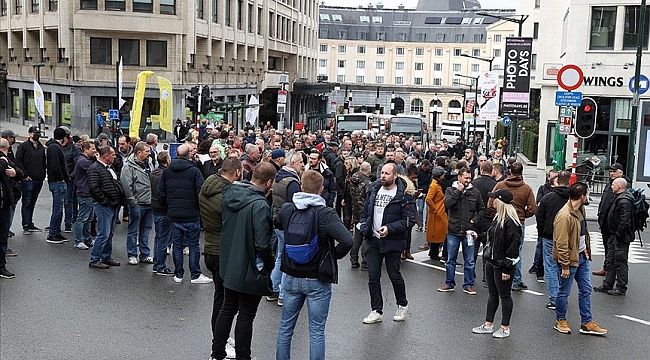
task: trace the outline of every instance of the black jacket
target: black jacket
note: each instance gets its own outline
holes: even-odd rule
[[[179,158],[173,159],[169,167],[163,171],[160,181],[157,188],[157,195],[160,206],[167,208],[167,214],[170,222],[196,222],[200,221],[200,214],[198,198],[204,179],[200,171],[195,165],[195,163],[187,159]]]
[[[60,144],[56,140],[52,138],[46,143],[47,147],[47,171],[48,183],[63,181],[67,182],[70,180],[69,175],[67,168],[63,151]]]
[[[553,188],[548,181],[545,184],[541,185],[538,189],[538,191],[536,197],[536,203],[539,204],[543,197],[553,191]]]
[[[6,156],[0,152],[0,208],[5,208],[11,205],[16,205],[19,200],[21,195],[18,181],[24,177],[24,172]],[[13,168],[16,172],[16,176],[10,179],[4,172],[9,168]]]
[[[101,205],[105,206],[116,207],[123,204],[124,197],[119,180],[114,179],[108,168],[104,164],[97,160],[87,171],[89,192],[94,201]]]
[[[600,228],[603,233],[609,233],[609,228],[607,225],[607,218],[610,208],[613,203],[615,198],[615,194],[611,191],[611,179],[605,186],[601,198],[599,205],[597,214],[598,218],[598,223]],[[631,180],[626,176],[622,177],[628,182],[628,188],[632,187],[631,186]]]
[[[478,226],[484,217],[486,212],[486,208],[479,192],[470,184],[463,192],[452,186],[445,191],[444,203],[448,214],[448,233],[457,236],[465,236],[468,230],[480,232]]]
[[[344,197],[346,188],[347,169],[346,169],[344,160],[338,155],[333,162],[333,170],[336,183],[336,187],[337,201],[339,204]]]
[[[327,147],[325,147],[322,153],[323,158],[325,159],[326,163],[329,168],[334,169],[334,163],[338,156],[337,155],[331,148]]]
[[[30,139],[21,143],[18,147],[16,153],[16,164],[25,172],[25,176],[29,176],[32,180],[39,181],[43,181],[46,176],[46,157],[45,148],[39,141],[35,146]]]
[[[511,260],[519,257],[519,244],[522,232],[522,228],[511,219],[507,217],[502,228],[495,220],[487,231],[488,244],[492,246],[491,256],[487,260],[504,274],[509,274],[513,270],[515,266]]]
[[[492,191],[497,183],[491,176],[487,175],[483,175],[474,179],[471,183],[476,189],[480,194],[485,204],[488,198],[487,193]],[[485,232],[492,222],[492,218],[486,210],[484,218],[478,223],[479,233]]]
[[[613,204],[611,206],[607,216],[607,224],[610,234],[616,236],[617,241],[627,242],[631,242],[635,239],[634,232],[633,217],[634,209],[633,205],[634,199],[631,193],[626,190],[619,194],[614,194]]]
[[[544,238],[549,239],[553,239],[554,221],[555,217],[562,207],[566,204],[570,197],[568,186],[560,186],[553,188],[553,191],[546,195],[540,200],[536,214],[537,230],[538,234]]]
[[[420,192],[425,195],[428,190],[431,183],[432,177],[432,169],[430,166],[428,170],[423,170],[421,167],[418,173],[417,182],[417,187]]]
[[[81,150],[71,141],[62,148],[62,150],[64,155],[66,167],[68,174],[72,174],[74,170],[77,157],[81,154]]]

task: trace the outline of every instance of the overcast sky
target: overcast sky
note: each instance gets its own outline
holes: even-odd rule
[[[333,6],[340,6],[355,7],[359,5],[367,5],[370,3],[376,4],[378,2],[382,2],[386,8],[397,8],[398,4],[402,4],[409,8],[415,8],[417,4],[417,0],[324,0],[326,5]],[[481,4],[482,8],[499,9],[514,9],[516,4],[516,0],[478,0]],[[436,0],[429,0],[434,1]]]

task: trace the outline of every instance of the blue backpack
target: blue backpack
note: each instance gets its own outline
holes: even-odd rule
[[[285,240],[285,253],[288,259],[295,263],[304,265],[309,263],[318,256],[319,250],[318,221],[318,207],[310,206],[305,209],[294,209],[291,214],[284,230]]]

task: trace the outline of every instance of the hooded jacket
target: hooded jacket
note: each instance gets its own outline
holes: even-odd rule
[[[274,222],[278,230],[284,230],[287,226],[292,213],[296,209],[305,209],[309,207],[316,207],[318,212],[319,253],[310,263],[302,265],[292,262],[284,250],[281,262],[281,271],[293,277],[306,278],[311,278],[330,283],[338,283],[338,267],[336,261],[346,256],[352,247],[353,241],[351,234],[345,227],[333,208],[326,207],[324,199],[318,195],[303,192],[299,192],[294,195],[293,204],[289,203],[284,204]],[[334,240],[338,243],[335,247]]]
[[[151,173],[150,179],[152,192],[151,193],[151,201],[152,211],[154,215],[166,215],[167,211],[166,207],[161,205],[158,199],[157,190],[163,171],[168,167],[159,165],[159,167],[153,170]]]
[[[70,140],[66,145],[62,147],[62,149],[64,156],[66,167],[68,174],[72,174],[74,171],[77,158],[81,153],[81,150]]]
[[[607,222],[609,233],[615,236],[618,241],[625,242],[631,242],[635,239],[633,222],[634,212],[634,198],[630,192],[626,190],[619,194],[615,194],[615,197],[609,211],[607,218]]]
[[[198,196],[204,181],[202,174],[192,161],[182,158],[173,159],[169,167],[163,171],[157,190],[158,198],[160,205],[167,208],[167,215],[170,222],[178,222],[183,223],[200,221],[200,214],[198,202]]]
[[[444,204],[448,214],[448,233],[457,236],[465,236],[468,230],[479,232],[478,224],[485,215],[485,206],[480,194],[470,182],[468,187],[461,191],[456,188],[458,183],[456,180],[445,192]]]
[[[148,206],[151,205],[151,194],[152,190],[150,177],[146,172],[141,165],[136,162],[135,156],[131,156],[126,161],[121,173],[120,178],[126,197],[131,206],[142,205]],[[145,161],[149,161],[148,157]],[[149,164],[150,168],[153,167]]]
[[[368,177],[360,171],[356,171],[351,177],[350,182],[350,190],[352,205],[352,219],[355,223],[359,220],[362,210],[364,204],[367,196],[367,191],[368,187],[372,182]]]
[[[6,208],[12,205],[16,205],[20,198],[21,192],[20,194],[18,181],[24,177],[24,172],[11,161],[4,153],[0,152],[0,208]],[[16,176],[12,178],[8,177],[5,173],[8,168],[13,168],[16,172]]]
[[[274,266],[274,252],[271,237],[273,226],[270,207],[266,200],[264,190],[245,180],[226,187],[223,192],[222,205],[222,215],[223,223],[220,246],[220,274],[223,279],[224,287],[236,291],[259,296],[271,295],[271,285],[270,274]],[[261,271],[256,265],[257,258],[261,263]]]
[[[82,154],[77,158],[73,174],[73,178],[75,183],[76,191],[77,196],[90,197],[90,192],[88,182],[88,170],[93,164],[96,160],[95,158],[88,158],[86,155]]]
[[[29,176],[34,181],[43,181],[46,176],[46,155],[45,148],[41,143],[37,141],[35,146],[31,140],[28,140],[21,143],[18,147],[15,155],[16,159],[16,165],[24,171],[25,177]]]
[[[47,147],[47,156],[46,158],[48,183],[64,181],[67,182],[70,180],[66,165],[65,159],[60,143],[52,138],[46,143]]]
[[[199,197],[199,204],[204,232],[205,243],[204,244],[204,253],[210,255],[220,255],[220,246],[222,227],[222,206],[223,190],[228,186],[232,184],[229,180],[221,176],[216,174],[208,177],[203,184]]]
[[[512,203],[516,210],[521,224],[524,224],[526,218],[534,216],[537,210],[537,206],[532,188],[524,182],[522,176],[510,175],[505,181],[499,182],[495,185],[493,191],[496,191],[500,189],[507,189],[512,193],[513,197]],[[490,215],[494,215],[496,211],[494,203],[494,199],[490,198],[488,202],[487,202]]]
[[[539,235],[546,239],[553,239],[554,227],[554,221],[555,217],[562,207],[566,204],[570,197],[570,189],[566,186],[560,186],[553,188],[553,191],[541,198],[536,214],[537,230]]]

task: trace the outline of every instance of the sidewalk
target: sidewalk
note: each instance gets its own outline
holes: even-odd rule
[[[6,121],[0,121],[0,132],[6,129],[12,129],[16,135],[16,142],[19,143],[28,140],[28,133],[29,127],[36,124],[22,125],[22,124]],[[44,129],[46,134],[44,135],[48,135],[54,129],[48,128],[50,129],[45,130],[45,126],[42,125],[42,129]],[[46,136],[42,136],[41,138],[45,139],[44,144],[48,137]]]

